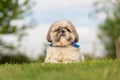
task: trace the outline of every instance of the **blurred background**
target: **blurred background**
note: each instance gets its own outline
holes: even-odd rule
[[[78,43],[80,46],[80,52],[86,56],[88,58],[95,59],[108,58],[113,59],[120,58],[120,38],[119,40],[120,34],[120,0],[59,0],[61,1],[55,0],[0,0],[0,63],[13,62],[17,63],[16,62],[20,63],[24,62],[37,61],[39,60],[44,61],[45,51],[46,48],[49,44],[46,39],[46,35],[49,28],[54,21],[62,19],[67,19],[71,21],[76,28],[80,38],[80,40]]]

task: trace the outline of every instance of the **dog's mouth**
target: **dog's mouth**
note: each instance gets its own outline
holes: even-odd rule
[[[59,37],[63,36],[61,37],[65,36],[64,37],[66,36],[65,33],[60,32],[60,34],[59,32],[57,36]]]
[[[65,37],[65,34],[63,33],[59,35]]]
[[[61,33],[61,32],[57,34],[55,40],[57,42],[61,40],[61,38],[65,37],[64,38],[67,36],[66,35],[65,33]]]

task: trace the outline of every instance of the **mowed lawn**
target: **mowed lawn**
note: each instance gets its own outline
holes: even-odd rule
[[[116,60],[93,60],[91,61],[82,62],[78,63],[66,64],[45,64],[38,62],[32,63],[16,64],[0,64],[0,80],[120,80],[120,61]]]

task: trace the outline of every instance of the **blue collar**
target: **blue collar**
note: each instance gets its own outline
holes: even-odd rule
[[[77,44],[78,43],[72,42],[72,44],[75,48],[79,48],[81,46]]]
[[[76,47],[74,48],[79,48],[81,46],[77,44],[78,43],[72,42],[72,46]],[[53,47],[66,47],[64,46],[59,46],[53,45],[52,43],[48,46]]]

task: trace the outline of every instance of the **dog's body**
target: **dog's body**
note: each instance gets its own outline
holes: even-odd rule
[[[66,20],[62,20],[58,21],[55,21],[57,22],[53,23],[48,32],[47,37],[48,42],[49,42],[54,46],[50,46],[47,48],[45,62],[56,63],[69,63],[83,61],[84,59],[84,57],[81,53],[80,55],[80,51],[79,48],[74,47],[72,44],[74,42],[78,42],[79,38],[77,33],[74,27],[70,21]]]
[[[79,49],[80,48],[76,48],[72,46],[70,46],[68,47],[63,48],[57,47],[49,47],[47,48],[47,52],[45,62],[58,63],[70,63],[82,61],[84,60],[84,56],[80,54]]]

